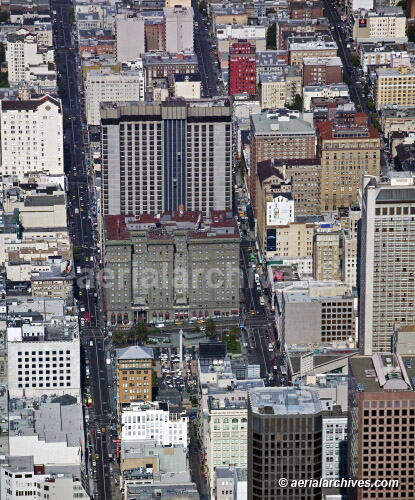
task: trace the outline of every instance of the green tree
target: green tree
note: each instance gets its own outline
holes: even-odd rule
[[[303,109],[303,101],[302,97],[298,94],[296,94],[294,101],[295,102],[291,105],[287,105],[288,108],[292,110],[297,110],[301,112]]]
[[[352,63],[355,67],[359,67],[360,65],[360,60],[358,56],[356,55],[352,55],[351,59],[352,61]]]
[[[194,332],[199,333],[200,331],[200,326],[198,325],[196,325],[194,329]]]
[[[8,23],[10,20],[10,14],[8,12],[4,12],[4,11],[0,13],[0,23]]]
[[[214,338],[216,335],[216,325],[213,319],[211,318],[209,318],[206,322],[206,335],[210,338]]]
[[[71,24],[74,24],[75,22],[75,11],[73,7],[69,7],[69,20]]]
[[[374,107],[374,103],[372,99],[368,99],[367,102],[367,106],[369,110],[369,111],[373,111]]]
[[[364,87],[364,91],[365,95],[368,95],[370,91],[369,85],[366,83]]]
[[[268,27],[266,37],[266,48],[269,50],[275,50],[276,48],[276,23],[273,23]]]
[[[136,343],[143,344],[148,340],[148,327],[143,323],[139,323],[133,328],[132,328],[131,332],[133,336],[132,338]]]
[[[4,61],[6,60],[5,53],[5,49],[3,43],[0,43],[0,63],[6,62]]]
[[[235,338],[235,339],[239,338],[241,334],[241,330],[239,326],[236,325],[232,325],[229,330],[230,334],[230,336]]]
[[[0,72],[0,88],[9,88],[10,84],[9,86],[8,76],[8,72],[7,71],[5,72]]]
[[[123,345],[125,341],[125,337],[123,333],[119,330],[118,330],[114,332],[112,336],[112,341],[114,345]]]
[[[199,11],[202,12],[206,10],[206,2],[203,0],[201,0],[199,4]]]

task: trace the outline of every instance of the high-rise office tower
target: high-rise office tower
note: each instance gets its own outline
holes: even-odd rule
[[[370,355],[375,352],[389,352],[391,348],[391,340],[395,324],[407,325],[415,323],[415,178],[411,172],[391,173],[388,178],[380,178],[365,176],[363,182],[361,235],[360,260],[361,264],[360,281],[360,302],[359,337],[360,347],[363,354]]]
[[[317,390],[311,389],[265,388],[249,391],[248,422],[248,500],[314,500],[321,499],[321,488],[294,488],[289,485],[281,487],[279,479],[284,478],[289,481],[303,479],[319,479],[322,475],[322,409]]]
[[[396,480],[399,484],[385,485],[381,488],[351,488],[348,492],[347,499],[352,500],[410,499],[415,497],[415,488],[414,477],[415,471],[414,448],[415,393],[412,380],[415,374],[415,356],[404,356],[388,353],[377,353],[372,356],[352,356],[349,361],[348,446],[348,478],[368,480],[373,484],[377,480]]]
[[[140,102],[102,104],[101,112],[102,144],[102,203],[104,215],[127,215],[156,214],[165,211],[177,211],[182,206],[189,211],[202,211],[206,216],[212,210],[228,210],[232,208],[231,185],[232,180],[231,163],[231,109],[227,101],[216,103],[209,101],[190,103],[183,101],[170,101],[150,106]]]

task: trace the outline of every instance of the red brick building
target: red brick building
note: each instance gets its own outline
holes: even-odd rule
[[[242,42],[240,43],[234,43],[231,47],[229,57],[229,82],[230,96],[240,93],[248,93],[250,96],[256,94],[256,54],[255,47],[247,42]]]
[[[335,83],[343,83],[343,66],[340,57],[312,57],[303,59],[303,84],[304,86],[312,84],[327,85]]]

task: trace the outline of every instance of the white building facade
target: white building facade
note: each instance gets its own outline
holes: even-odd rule
[[[182,414],[178,414],[170,413],[168,408],[162,408],[156,403],[147,402],[144,404],[136,404],[132,403],[129,408],[124,409],[121,414],[122,430],[122,440],[156,440],[157,444],[162,446],[182,444],[187,447],[188,425],[188,417]]]
[[[119,73],[106,72],[98,70],[94,70],[88,71],[85,83],[86,101],[86,113],[88,125],[94,125],[98,126],[100,123],[100,103],[103,102],[143,101],[145,96],[145,77],[144,70],[141,62],[141,69],[129,71],[123,71]]]
[[[63,122],[60,101],[49,96],[25,101],[15,101],[1,100],[1,135],[2,171],[3,175],[16,175],[20,180],[27,172],[46,172],[51,175],[62,175],[64,171],[63,150]]]
[[[165,24],[165,46],[167,51],[171,53],[175,53],[183,51],[190,52],[194,52],[193,21],[193,9],[180,7],[168,8],[164,8]]]
[[[323,417],[323,427],[322,431],[323,437],[323,446],[322,475],[323,479],[338,479],[342,477],[346,477],[347,471],[347,416],[343,417]]]

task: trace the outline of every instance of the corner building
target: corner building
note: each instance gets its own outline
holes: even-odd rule
[[[248,500],[321,500],[322,494],[320,488],[293,488],[289,486],[283,488],[279,486],[278,479],[285,478],[289,481],[304,479],[318,479],[322,477],[322,408],[317,391],[306,388],[299,390],[288,388],[267,388],[251,390],[249,394],[248,421]]]

